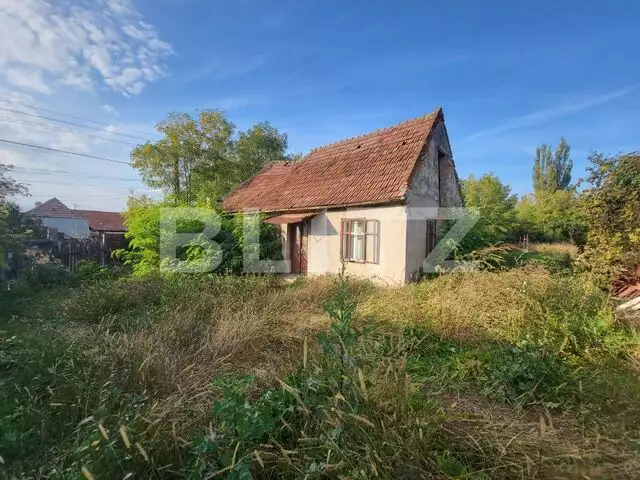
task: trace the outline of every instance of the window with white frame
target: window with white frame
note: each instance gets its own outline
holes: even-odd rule
[[[341,223],[341,256],[344,261],[364,263],[379,263],[379,221],[375,220],[359,219],[343,219]]]

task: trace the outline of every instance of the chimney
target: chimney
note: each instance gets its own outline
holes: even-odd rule
[[[35,207],[39,207],[42,203],[43,202],[37,201],[35,203]]]

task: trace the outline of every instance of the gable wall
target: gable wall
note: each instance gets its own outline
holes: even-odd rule
[[[438,215],[437,207],[457,207],[462,206],[459,186],[452,157],[452,151],[444,122],[440,121],[435,128],[429,143],[422,152],[422,157],[415,173],[407,195],[406,207],[407,211],[405,281],[411,281],[419,271],[425,258],[426,250],[426,235],[427,219],[431,218],[436,219]],[[439,151],[446,156],[440,161],[440,169],[438,169],[439,157]]]

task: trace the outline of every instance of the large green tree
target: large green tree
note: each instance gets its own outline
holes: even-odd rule
[[[562,137],[554,154],[550,145],[543,145],[537,148],[534,162],[533,173],[533,185],[536,195],[540,192],[548,193],[566,189],[569,187],[571,180],[571,171],[573,166],[573,162],[570,155],[570,147],[564,137]]]
[[[157,130],[163,136],[160,140],[137,146],[131,153],[132,165],[141,172],[143,179],[149,186],[162,188],[172,202],[191,204],[197,201],[214,201],[216,197],[223,195],[240,182],[252,176],[268,163],[284,158],[287,145],[287,137],[268,123],[260,123],[243,132],[237,132],[235,126],[219,110],[204,110],[194,116],[184,113],[170,113],[168,118],[157,125]]]
[[[478,178],[472,175],[462,181],[462,192],[466,208],[472,209],[477,217],[477,222],[463,242],[461,250],[471,250],[511,239],[516,226],[516,213],[515,208],[517,201],[517,197],[511,193],[509,186],[501,182],[495,174],[486,174]]]

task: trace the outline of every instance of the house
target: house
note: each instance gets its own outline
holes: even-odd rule
[[[97,252],[95,253],[96,259],[102,266],[108,265],[111,261],[113,251],[127,248],[128,242],[125,237],[126,229],[124,224],[122,215],[118,212],[111,212],[88,210],[72,210],[75,214],[85,219],[88,224],[91,237],[99,239],[99,257]]]
[[[85,219],[87,221],[90,233],[102,235],[105,234],[114,234],[121,235],[126,232],[126,228],[124,224],[122,215],[118,212],[112,212],[88,210],[76,210],[78,209],[72,211],[80,217]]]
[[[89,236],[108,234],[123,235],[126,231],[121,213],[112,212],[70,209],[55,197],[45,202],[36,202],[35,208],[26,212],[26,216],[40,219],[42,226],[54,229],[68,237],[75,238],[85,238]]]
[[[281,225],[284,258],[290,261],[290,273],[300,274],[338,273],[343,262],[348,273],[376,279],[385,283],[401,283],[412,280],[420,271],[427,254],[434,248],[438,221],[438,207],[462,207],[462,198],[443,115],[440,108],[430,114],[370,133],[314,149],[299,162],[277,162],[266,167],[223,199],[223,208],[230,212],[262,212],[269,215],[265,222]]]
[[[70,209],[55,197],[43,203],[37,202],[35,208],[29,211],[25,212],[25,216],[39,219],[44,227],[48,227],[47,237],[49,241],[59,238],[49,250],[61,251],[63,245],[68,258],[65,264],[74,265],[79,260],[92,260],[104,265],[110,264],[112,251],[127,247],[127,241],[124,235],[126,231],[121,213],[112,212]],[[62,238],[66,238],[65,243],[61,243]]]
[[[90,233],[89,225],[86,219],[80,216],[70,209],[55,197],[45,202],[36,202],[35,207],[24,214],[26,216],[38,219],[41,221],[42,226],[52,229],[69,237],[78,239],[88,237]]]

